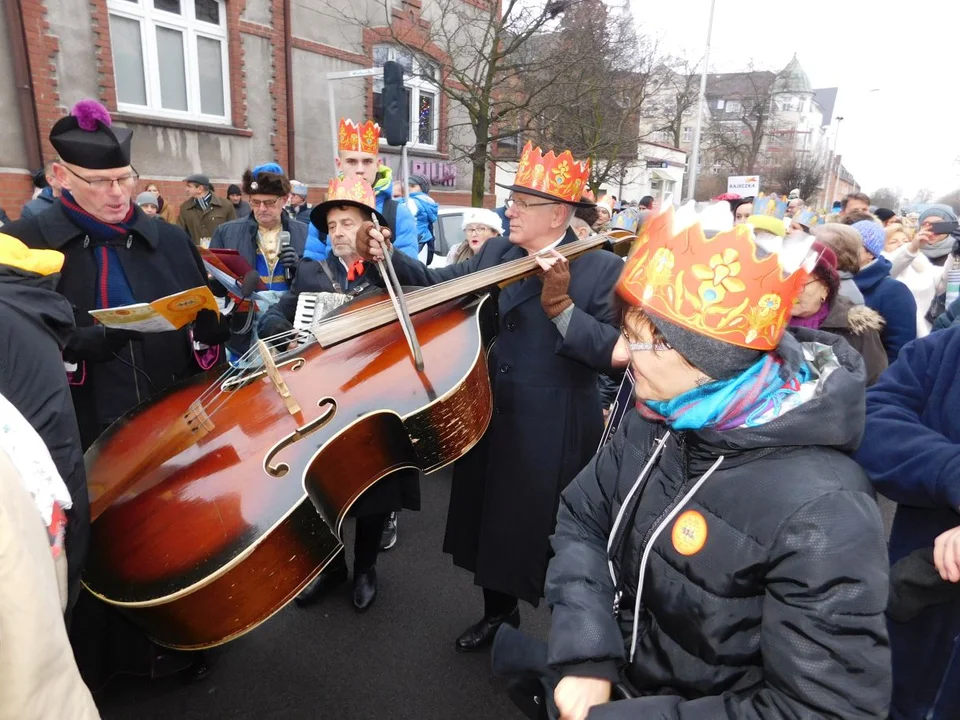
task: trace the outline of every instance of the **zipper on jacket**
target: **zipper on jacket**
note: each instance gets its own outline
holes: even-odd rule
[[[644,538],[636,588],[631,645],[629,658],[632,664],[635,655],[639,626],[640,604],[646,568],[653,545],[663,530],[672,520],[720,465],[726,458],[721,454],[714,463],[693,485],[688,491],[684,492],[683,488],[689,475],[686,442],[686,433],[680,435],[682,473],[684,481],[681,485],[681,490],[667,508],[662,512]]]
[[[926,715],[924,720],[935,720],[937,717],[937,707],[939,703],[946,684],[951,677],[951,670],[957,655],[958,643],[960,640],[960,635],[954,637],[953,646],[950,657],[943,674],[932,705]]]

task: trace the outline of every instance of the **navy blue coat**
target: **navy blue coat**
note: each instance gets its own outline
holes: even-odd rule
[[[444,545],[456,565],[475,572],[475,584],[539,604],[550,550],[549,538],[554,529],[560,493],[595,453],[602,431],[602,405],[598,387],[598,371],[610,371],[611,354],[619,336],[619,317],[613,301],[613,289],[624,264],[615,254],[600,249],[571,261],[569,294],[575,306],[565,337],[545,314],[540,301],[542,281],[536,276],[511,284],[498,294],[499,334],[488,355],[495,412],[484,438],[455,465]],[[526,256],[525,251],[502,237],[489,239],[478,254],[468,261],[432,270],[396,251],[393,258],[400,284],[415,286],[435,284]],[[562,243],[577,240],[569,229]]]
[[[867,393],[866,432],[856,456],[879,492],[898,503],[889,545],[891,564],[919,548],[932,548],[936,536],[960,523],[960,327],[952,327],[907,344],[898,358]],[[903,623],[888,621],[893,658],[894,694],[891,718],[933,718],[937,720],[960,717],[960,601],[929,607],[913,620]]]
[[[905,284],[890,277],[891,264],[889,260],[881,256],[854,276],[854,281],[864,298],[865,305],[881,314],[886,323],[880,335],[890,363],[895,361],[900,350],[906,344],[917,337],[916,302],[912,293]]]

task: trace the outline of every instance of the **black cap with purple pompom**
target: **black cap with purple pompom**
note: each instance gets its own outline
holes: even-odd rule
[[[111,169],[122,168],[130,165],[132,131],[126,128],[113,128],[110,114],[104,106],[93,100],[82,100],[74,105],[69,115],[59,120],[50,132],[50,140],[63,162],[89,169]]]

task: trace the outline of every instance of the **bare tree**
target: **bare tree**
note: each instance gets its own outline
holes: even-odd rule
[[[914,203],[923,204],[928,203],[932,200],[934,193],[930,188],[921,188],[914,197],[913,201]]]
[[[690,113],[695,112],[699,94],[699,76],[697,72],[698,64],[683,58],[670,58],[664,61],[664,77],[661,85],[660,96],[664,100],[649,107],[650,114],[644,116],[653,120],[653,131],[666,133],[674,147],[681,147],[683,129]]]
[[[960,189],[957,189],[940,197],[937,202],[941,204],[947,205],[953,209],[956,214],[960,215]]]
[[[882,187],[870,194],[871,202],[876,206],[896,210],[900,207],[900,194],[897,190],[886,187]]]
[[[731,174],[752,174],[758,171],[764,160],[762,155],[765,141],[775,125],[777,112],[772,93],[774,74],[767,72],[756,72],[752,70],[730,76],[729,82],[737,81],[737,88],[727,96],[737,104],[732,112],[727,104],[723,112],[715,111],[705,135],[704,147],[708,156],[716,163],[729,170]]]
[[[640,118],[652,95],[658,92],[666,76],[656,43],[645,37],[638,37],[628,11],[609,7],[601,0],[581,0],[580,4],[566,13],[556,34],[556,44],[580,60],[569,68],[563,82],[553,84],[546,95],[550,109],[542,114],[533,137],[544,146],[570,149],[576,157],[589,158],[591,163],[590,187],[595,192],[604,184],[620,178],[638,159],[638,146],[640,139]]]
[[[584,58],[562,53],[551,40],[563,14],[575,8],[582,0],[549,0],[541,5],[514,0],[473,0],[424,0],[422,11],[415,11],[404,2],[403,11],[390,10],[391,4],[380,5],[380,12],[360,15],[369,4],[330,4],[326,12],[332,17],[373,31],[385,42],[400,48],[439,69],[439,88],[463,120],[448,116],[446,141],[454,159],[468,159],[472,167],[472,204],[481,205],[487,186],[487,165],[493,158],[497,141],[512,139],[530,130],[552,104],[550,88],[566,82],[572,68]]]
[[[797,188],[801,198],[812,198],[822,187],[825,170],[825,166],[823,162],[809,153],[793,152],[788,155],[772,172],[773,183],[779,193],[786,194]]]

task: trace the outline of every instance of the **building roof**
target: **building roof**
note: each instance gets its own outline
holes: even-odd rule
[[[776,78],[774,73],[767,71],[755,71],[751,72],[710,74],[707,76],[706,98],[739,99],[756,97],[765,93]]]
[[[837,98],[838,88],[837,87],[827,88],[814,89],[814,99],[823,111],[823,126],[829,126],[832,122]]]
[[[795,95],[813,93],[809,79],[798,60],[795,53],[790,62],[777,74],[773,89],[773,94],[793,94]]]

